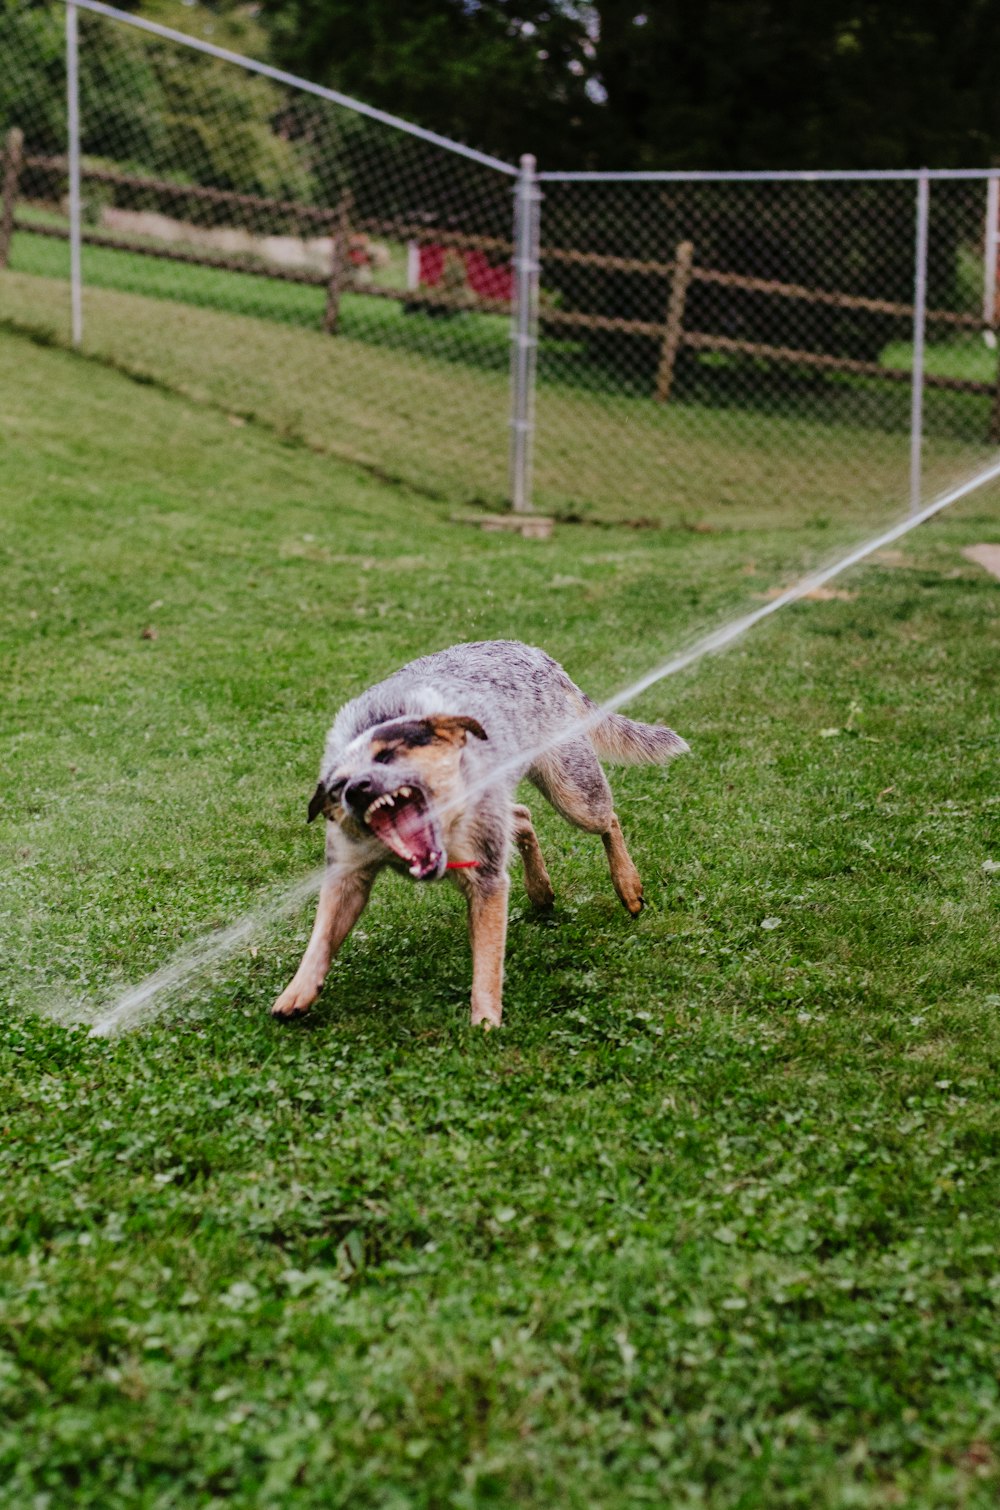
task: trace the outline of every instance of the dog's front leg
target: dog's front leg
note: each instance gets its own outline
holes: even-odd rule
[[[363,872],[333,865],[325,874],[321,888],[316,918],[307,948],[293,979],[271,1007],[272,1016],[288,1018],[304,1014],[319,995],[332,959],[361,914],[369,898],[374,878],[374,872]]]
[[[473,975],[471,999],[471,1024],[491,1028],[500,1026],[502,1014],[502,997],[509,886],[507,874],[476,879],[468,889],[469,929],[473,966]]]

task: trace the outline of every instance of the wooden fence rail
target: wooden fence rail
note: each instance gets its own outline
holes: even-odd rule
[[[202,203],[287,219],[331,238],[331,264],[328,273],[292,268],[86,229],[81,234],[85,244],[166,260],[324,288],[328,291],[322,326],[332,334],[338,329],[341,297],[344,292],[400,302],[430,310],[462,310],[471,307],[464,293],[435,289],[407,290],[360,281],[351,275],[347,249],[352,231],[510,258],[514,247],[506,239],[448,230],[407,218],[356,216],[350,191],[345,191],[333,208],[159,179],[86,164],[81,173],[86,181],[150,193],[175,204]],[[572,331],[605,331],[657,340],[661,344],[653,395],[660,404],[670,400],[678,355],[682,349],[726,353],[894,383],[911,381],[911,371],[829,354],[684,329],[689,286],[700,283],[827,307],[913,319],[914,305],[697,266],[693,242],[680,242],[671,261],[637,258],[553,246],[541,250],[541,264],[564,264],[669,280],[668,300],[663,320],[636,319],[561,309],[542,301],[542,320],[547,327]],[[13,231],[67,240],[68,228],[41,224],[15,213],[26,169],[66,175],[67,158],[23,153],[23,135],[15,128],[7,133],[3,162],[0,220],[0,268],[7,265]],[[926,387],[993,397],[989,437],[1000,438],[1000,374],[991,382],[924,373]],[[975,314],[935,308],[924,313],[928,324],[973,331],[996,330]],[[476,298],[473,308],[484,313],[510,314],[506,300]]]
[[[232,257],[216,257],[172,246],[132,240],[84,229],[81,233],[82,244],[147,256],[152,258],[321,288],[330,289],[332,274],[263,264]],[[339,294],[346,292],[435,309],[466,310],[470,307],[465,297],[431,289],[407,290],[384,285],[363,284],[349,278],[339,281]],[[12,229],[47,238],[68,241],[70,233],[67,227],[46,225],[14,215]],[[477,298],[474,307],[477,312],[509,314],[509,304],[505,301]]]
[[[696,281],[845,309],[852,309],[913,319],[915,310],[911,304],[825,290],[704,268],[694,268],[691,278]],[[927,310],[924,317],[929,321],[978,330],[984,329],[982,316],[963,312],[943,310]]]

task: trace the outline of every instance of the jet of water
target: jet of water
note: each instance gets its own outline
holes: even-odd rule
[[[319,889],[323,872],[319,869],[293,885],[269,902],[263,904],[217,932],[203,936],[184,947],[166,964],[126,991],[113,1006],[93,1022],[89,1036],[106,1038],[134,1027],[141,1021],[148,1021],[164,1010],[190,983],[242,947],[277,918],[296,909]]]

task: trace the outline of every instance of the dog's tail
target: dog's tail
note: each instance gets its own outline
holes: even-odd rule
[[[616,713],[609,713],[589,730],[590,738],[598,755],[612,762],[623,764],[663,764],[676,756],[688,753],[690,748],[684,739],[666,726],[652,725],[632,720]],[[584,696],[586,714],[592,717],[596,710],[596,704]]]

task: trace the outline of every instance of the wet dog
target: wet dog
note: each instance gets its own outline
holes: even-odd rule
[[[309,822],[322,813],[326,820],[326,867],[313,931],[296,975],[271,1008],[273,1015],[287,1019],[305,1013],[318,996],[333,957],[364,909],[377,874],[386,866],[424,882],[450,875],[467,900],[473,964],[471,1023],[494,1027],[501,1023],[503,971],[509,886],[507,867],[512,842],[520,852],[528,898],[539,908],[552,905],[553,891],[528,808],[513,801],[518,781],[526,776],[570,824],[602,838],[615,891],[630,914],[637,915],[643,906],[641,881],[626,847],[599,756],[618,763],[663,763],[689,748],[671,729],[633,721],[614,713],[598,717],[595,706],[548,654],[514,641],[468,643],[414,661],[341,708],[329,734],[317,786],[308,808]]]

